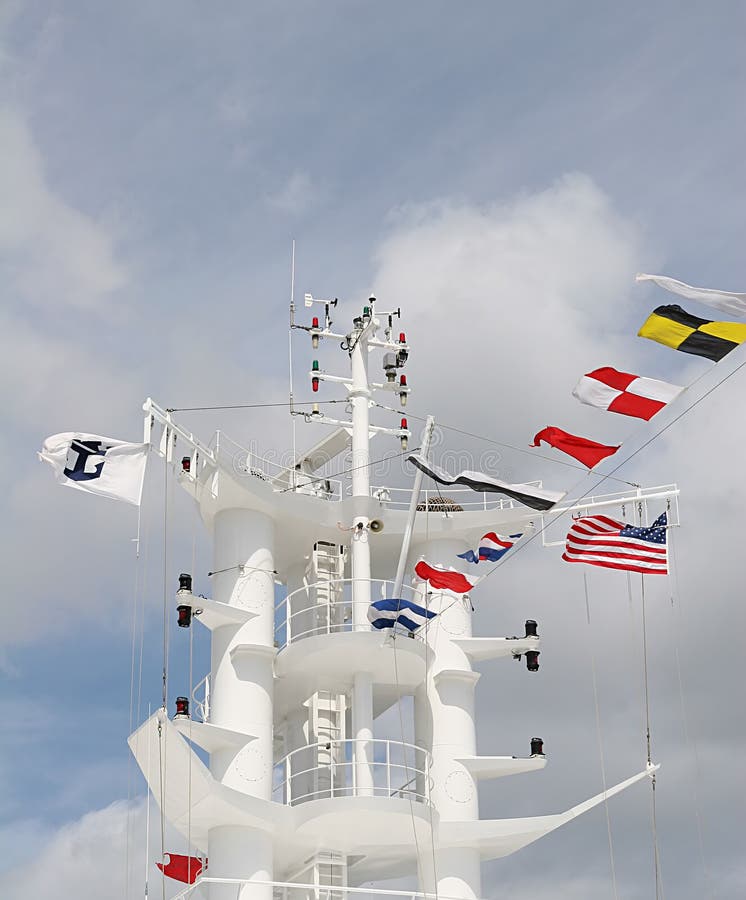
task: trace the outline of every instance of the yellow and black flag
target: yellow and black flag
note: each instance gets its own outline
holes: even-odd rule
[[[658,342],[674,349],[687,353],[701,356],[716,362],[720,360],[738,345],[746,341],[746,323],[708,320],[689,314],[677,304],[658,306],[642,326],[638,335]]]

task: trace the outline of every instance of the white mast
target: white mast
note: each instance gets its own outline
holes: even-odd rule
[[[432,510],[416,519],[417,497],[397,504],[388,490],[371,495],[369,438],[376,433],[396,437],[405,450],[409,434],[405,418],[398,428],[370,424],[373,391],[389,390],[405,404],[409,388],[400,374],[409,352],[404,336],[392,334],[394,313],[377,313],[372,297],[348,334],[333,333],[329,310],[337,303],[306,296],[306,306],[324,304],[324,322],[305,326],[315,348],[324,337],[341,343],[350,360],[349,375],[327,375],[314,360],[310,374],[315,392],[322,381],[345,386],[351,409],[350,420],[331,419],[314,408],[305,419],[337,429],[284,470],[221,439],[220,452],[200,443],[150,400],[145,403],[145,439],[176,468],[179,482],[195,499],[214,542],[213,599],[194,596],[190,581],[182,583],[176,602],[212,633],[211,671],[193,700],[192,719],[154,715],[129,738],[132,749],[166,818],[210,860],[198,884],[209,885],[211,900],[281,897],[285,900],[340,900],[370,880],[418,875],[421,890],[465,900],[481,897],[480,862],[514,852],[647,775],[647,771],[562,814],[528,819],[479,820],[478,781],[542,769],[546,763],[540,742],[532,742],[530,757],[476,755],[474,661],[525,654],[534,670],[540,644],[533,622],[522,638],[473,638],[469,602],[451,594],[404,586],[404,576],[424,554],[429,563],[448,568],[488,530],[522,531],[538,514],[508,502],[462,493],[447,515]],[[367,622],[371,599],[407,597],[439,614],[414,640],[385,641]],[[406,695],[413,697],[415,746],[376,734],[378,716]],[[351,494],[316,473],[350,443]],[[382,351],[385,382],[371,382],[367,368],[376,351]],[[208,768],[189,747],[186,737],[211,756]],[[287,598],[276,601],[275,581],[287,585]],[[349,553],[352,578],[345,578],[344,563]],[[428,443],[433,423],[428,419],[424,442]]]

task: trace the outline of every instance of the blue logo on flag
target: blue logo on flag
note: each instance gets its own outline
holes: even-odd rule
[[[105,460],[104,456],[111,446],[99,441],[86,441],[72,440],[67,455],[67,465],[62,473],[72,480],[80,482],[93,480],[101,476]],[[95,458],[100,458],[100,462],[95,462]]]

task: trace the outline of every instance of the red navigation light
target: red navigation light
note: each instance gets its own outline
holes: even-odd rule
[[[313,317],[312,322],[312,327],[314,328],[318,328],[319,326],[319,321],[318,317]]]
[[[319,386],[319,378],[315,376],[313,377],[312,378],[312,388],[313,392],[318,392]]]
[[[189,473],[191,468],[191,458],[188,456],[184,456],[181,461],[182,469],[184,472]]]
[[[178,696],[175,701],[176,711],[174,718],[190,718],[189,707],[189,701],[188,697]]]
[[[400,401],[402,407],[406,406],[407,402],[407,380],[405,375],[401,375],[399,383],[401,389],[399,393]]]
[[[191,622],[192,610],[191,606],[182,604],[182,605],[177,606],[177,612],[178,616],[177,623],[179,627],[184,628],[190,627]]]
[[[407,430],[408,426],[408,423],[406,418],[402,418],[400,426],[402,430]]]
[[[403,332],[399,334],[399,343],[403,343],[402,344],[406,343],[406,336]]]
[[[530,743],[531,749],[531,756],[544,756],[543,743],[542,738],[535,737],[532,738]]]

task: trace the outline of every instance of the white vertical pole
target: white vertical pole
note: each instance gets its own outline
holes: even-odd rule
[[[407,521],[402,541],[402,545],[396,573],[392,597],[399,598],[402,586],[405,568],[410,545],[414,522],[424,473],[417,467],[414,481]],[[421,442],[421,454],[426,460],[429,450],[434,424],[433,416],[428,416],[425,425]]]
[[[376,330],[375,320],[371,320],[360,333],[350,339],[357,340],[351,353],[352,455],[352,479],[353,513],[351,550],[353,583],[352,592],[354,630],[370,630],[367,615],[371,597],[371,570],[368,521],[370,494],[369,408],[371,393],[368,378],[368,336]],[[369,796],[373,794],[372,752],[373,724],[372,677],[368,672],[356,672],[353,681],[352,724],[354,736],[354,764],[355,788],[358,795]]]
[[[352,710],[354,739],[356,792],[357,796],[374,796],[374,782],[372,769],[373,757],[373,743],[372,675],[367,672],[357,672],[354,677],[353,684],[353,703]]]
[[[351,355],[352,386],[350,393],[352,409],[352,494],[354,498],[351,548],[353,583],[353,624],[355,630],[368,630],[367,612],[370,602],[370,554],[368,524],[368,509],[370,494],[369,406],[371,393],[368,381],[368,347],[367,338],[368,326],[358,337]]]

